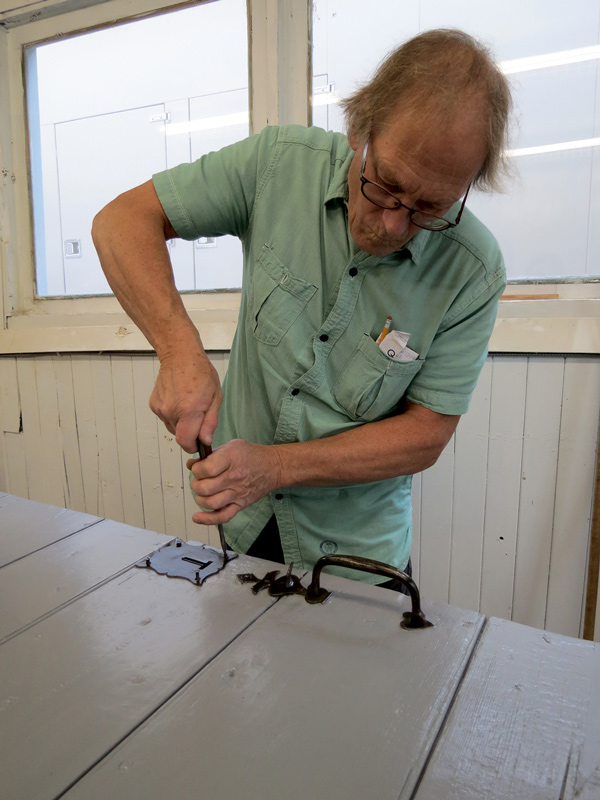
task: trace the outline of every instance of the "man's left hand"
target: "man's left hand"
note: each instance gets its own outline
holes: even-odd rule
[[[248,443],[243,440],[235,439],[216,449],[205,460],[189,459],[186,465],[193,475],[191,487],[198,505],[207,511],[196,512],[192,518],[196,524],[215,525],[229,522],[239,511],[256,502],[280,485],[282,470],[276,447]]]

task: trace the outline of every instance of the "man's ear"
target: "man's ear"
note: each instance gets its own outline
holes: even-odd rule
[[[364,141],[362,144],[359,139],[354,132],[348,132],[348,138],[351,148],[355,151],[357,151],[361,145],[364,146]]]

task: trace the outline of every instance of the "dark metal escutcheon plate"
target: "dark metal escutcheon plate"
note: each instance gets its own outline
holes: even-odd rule
[[[170,577],[180,577],[200,585],[210,576],[217,573],[224,568],[227,562],[237,558],[237,553],[228,551],[225,559],[223,553],[211,547],[204,545],[192,545],[178,539],[169,542],[150,555],[136,563],[136,567],[148,567],[160,574],[164,574]]]

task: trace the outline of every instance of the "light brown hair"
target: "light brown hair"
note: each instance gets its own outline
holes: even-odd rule
[[[485,46],[466,33],[453,29],[439,29],[425,32],[404,43],[386,57],[368,83],[340,103],[345,113],[348,134],[363,142],[370,133],[376,133],[393,113],[404,108],[408,114],[420,114],[425,122],[451,120],[469,104],[476,102],[484,121],[487,139],[487,155],[474,183],[479,189],[496,190],[501,186],[501,176],[511,174],[504,154],[508,144],[509,119],[512,108],[510,85]]]

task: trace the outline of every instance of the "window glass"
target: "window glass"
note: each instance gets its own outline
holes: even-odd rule
[[[246,0],[221,0],[28,48],[26,58],[36,265],[37,296],[75,296],[110,293],[89,234],[94,214],[118,194],[146,181],[156,172],[190,160],[249,135]],[[233,236],[193,242],[175,241],[169,247],[179,290],[233,289],[241,285],[241,246]]]
[[[596,276],[600,273],[600,229],[595,222],[600,216],[600,35],[600,0],[574,0],[566,5],[562,0],[506,0],[492,5],[475,0],[423,0],[409,4],[388,0],[315,0],[313,26],[313,124],[329,129],[345,130],[337,101],[365,82],[384,56],[399,43],[429,28],[458,27],[487,43],[511,80],[517,113],[511,151],[516,176],[504,193],[493,195],[473,191],[467,205],[496,235],[504,253],[509,279]]]

